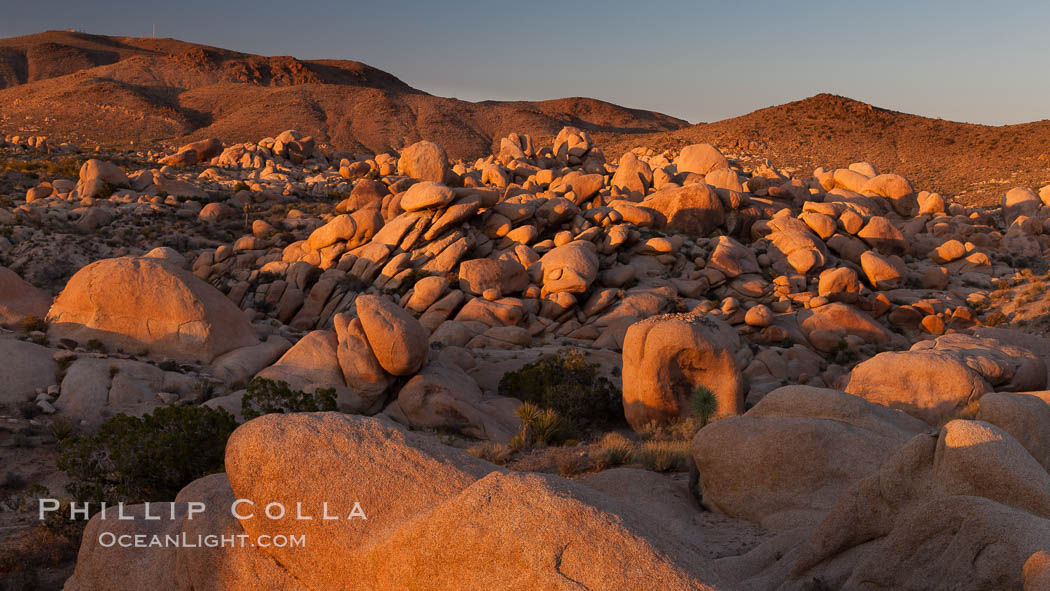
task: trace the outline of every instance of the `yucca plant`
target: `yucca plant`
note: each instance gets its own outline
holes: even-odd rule
[[[698,385],[694,389],[690,398],[690,407],[693,414],[701,423],[701,428],[707,424],[717,411],[717,399],[715,393],[709,387],[702,385]]]
[[[575,430],[572,424],[552,409],[542,409],[531,403],[526,402],[521,405],[515,413],[522,422],[521,442],[515,442],[523,447],[544,446],[563,443],[572,437]]]

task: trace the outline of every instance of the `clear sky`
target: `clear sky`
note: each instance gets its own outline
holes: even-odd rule
[[[1050,119],[1050,1],[843,1],[695,1],[489,0],[481,2],[376,0],[295,2],[291,0],[0,0],[0,37],[70,28],[98,34],[149,36],[155,22],[158,35],[258,54],[359,60],[389,72],[413,86],[434,94],[469,100],[545,99],[585,95],[626,106],[656,110],[694,122],[713,121],[824,92],[836,93],[884,107],[933,117],[990,124]]]

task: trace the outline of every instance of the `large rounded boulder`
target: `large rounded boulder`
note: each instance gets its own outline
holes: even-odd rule
[[[429,141],[420,141],[405,148],[402,152],[397,166],[399,173],[421,180],[444,183],[450,171],[446,153],[440,145]]]
[[[710,388],[715,394],[719,417],[742,413],[746,390],[743,378],[734,356],[741,347],[739,335],[732,327],[720,320],[699,314],[671,314],[649,318],[628,327],[623,346],[623,398],[625,417],[632,428],[639,429],[651,421],[667,423],[690,414],[690,400],[698,386]]]
[[[364,295],[357,297],[356,304],[358,315],[365,336],[380,366],[387,372],[395,376],[406,376],[415,374],[426,363],[429,346],[428,342],[429,336],[423,325],[402,308],[379,296]]]
[[[81,198],[90,198],[105,192],[106,188],[112,189],[118,187],[127,187],[131,183],[122,169],[113,163],[96,159],[89,159],[81,166],[76,187],[77,196]]]
[[[892,174],[880,174],[865,181],[860,192],[878,195],[886,198],[896,213],[905,217],[914,216],[918,211],[918,203],[915,192],[908,180],[900,175]]]
[[[555,248],[546,253],[536,264],[542,277],[543,294],[549,294],[565,292],[572,293],[585,293],[597,276],[599,269],[599,262],[591,244],[580,241],[575,241]]]
[[[717,421],[701,429],[692,440],[692,452],[699,471],[703,505],[710,510],[749,520],[771,529],[782,529],[815,524],[836,504],[838,497],[854,483],[872,473],[913,436],[925,430],[926,424],[902,412],[882,407],[840,391],[806,386],[786,386],[770,393],[744,415]]]
[[[51,304],[51,297],[46,293],[25,281],[14,272],[0,265],[0,326],[6,325],[11,326],[19,324],[28,317],[34,316],[40,318],[45,316]]]
[[[713,146],[706,144],[695,144],[684,147],[675,161],[679,173],[692,173],[705,175],[709,172],[729,167],[729,162],[719,150]]]
[[[707,185],[699,182],[682,187],[668,188],[654,192],[639,204],[662,214],[666,228],[678,232],[699,235],[708,235],[723,223],[725,215],[723,205],[715,192]]]
[[[935,426],[957,416],[970,404],[980,399],[985,393],[995,391],[1032,391],[1046,388],[1047,371],[1045,362],[1028,350],[991,338],[982,338],[954,332],[934,340],[917,342],[909,351],[881,353],[857,365],[851,372],[845,391],[879,404],[903,410]]]
[[[1038,462],[1050,472],[1050,431],[1047,427],[1050,423],[1050,391],[1016,393],[1012,392],[996,392],[987,394],[981,398],[978,412],[976,418],[996,426],[1008,433],[1021,443]]]
[[[237,348],[255,345],[259,342],[245,314],[222,293],[185,270],[157,259],[130,257],[123,257],[97,261],[81,269],[69,281],[48,312],[49,337],[53,339],[71,339],[80,343],[96,339],[112,349],[120,348],[133,353],[145,351],[152,355],[207,362],[222,354]]]

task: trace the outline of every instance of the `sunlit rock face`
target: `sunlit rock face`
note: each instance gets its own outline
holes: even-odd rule
[[[223,294],[186,271],[161,261],[147,258],[123,257],[98,261],[82,269],[70,280],[48,312],[49,334],[56,339],[70,339],[82,343],[97,339],[113,349],[121,348],[134,353],[146,351],[150,354],[188,360],[210,361],[217,356],[236,348],[255,345],[258,341],[247,317]]]

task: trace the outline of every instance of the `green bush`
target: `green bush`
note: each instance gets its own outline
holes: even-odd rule
[[[242,398],[242,413],[245,419],[249,420],[265,414],[276,413],[330,411],[338,410],[334,389],[318,389],[314,393],[292,390],[287,382],[270,380],[261,378],[254,378],[251,382]]]
[[[95,197],[99,199],[107,199],[111,197],[116,191],[117,187],[107,182],[106,181],[98,191]]]
[[[601,426],[623,423],[622,397],[609,380],[599,375],[599,365],[587,363],[582,353],[575,349],[566,348],[553,355],[546,356],[517,370],[504,375],[499,384],[499,394],[506,396],[511,396],[547,409],[552,409],[567,419],[580,426]]]
[[[93,436],[63,439],[57,464],[71,479],[67,489],[78,502],[117,502],[172,501],[181,488],[197,478],[224,470],[224,454],[227,440],[238,424],[227,411],[194,406],[160,408],[140,418],[120,414],[107,420]]]

